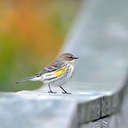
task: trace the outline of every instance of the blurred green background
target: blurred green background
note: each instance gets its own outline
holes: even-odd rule
[[[33,75],[38,72],[55,58],[63,44],[65,36],[68,30],[71,26],[73,20],[79,7],[79,1],[70,0],[66,1],[62,0],[48,0],[50,1],[42,0],[1,0],[0,3],[0,91],[11,91],[28,90],[32,90],[40,87],[43,84],[39,82],[28,82],[22,83],[18,85],[15,82],[17,81]]]

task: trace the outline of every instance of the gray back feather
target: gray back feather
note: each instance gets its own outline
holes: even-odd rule
[[[47,66],[42,70],[38,73],[35,75],[40,75],[51,72],[56,71],[60,69],[64,66],[64,62],[61,60],[56,59],[56,60],[52,62],[52,63]]]

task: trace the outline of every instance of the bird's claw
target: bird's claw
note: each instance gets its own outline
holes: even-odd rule
[[[65,91],[61,92],[64,94],[72,94],[69,92],[65,92],[67,91],[63,92]]]
[[[51,93],[56,94],[57,92],[52,91],[48,91],[48,93]]]

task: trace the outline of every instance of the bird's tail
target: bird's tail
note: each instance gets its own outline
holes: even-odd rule
[[[40,81],[41,79],[41,77],[39,76],[33,76],[28,78],[15,82],[17,83],[15,84],[18,84],[22,82],[29,81],[27,80],[32,81]]]

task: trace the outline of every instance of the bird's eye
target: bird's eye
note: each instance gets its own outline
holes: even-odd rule
[[[69,58],[74,58],[71,56],[69,56]]]

